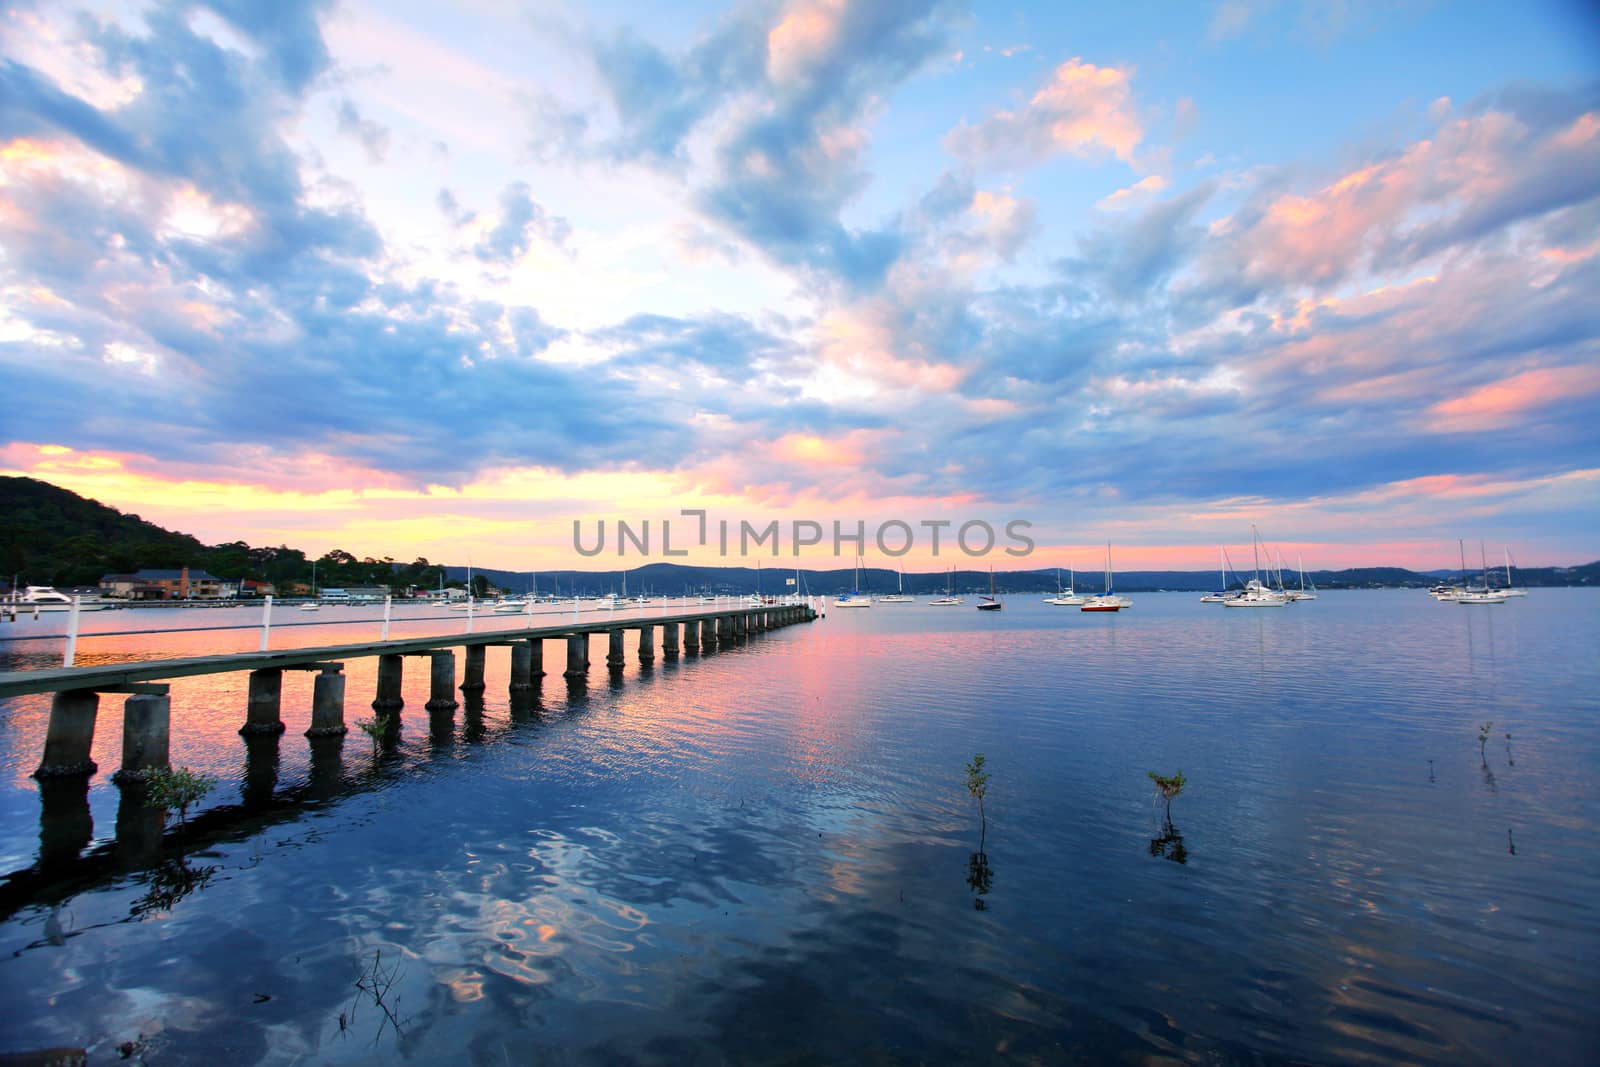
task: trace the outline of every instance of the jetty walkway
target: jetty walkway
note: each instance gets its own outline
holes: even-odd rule
[[[609,619],[475,633],[461,633],[317,647],[0,673],[0,697],[53,693],[44,751],[34,777],[41,779],[87,779],[99,769],[90,756],[101,694],[125,694],[122,761],[114,780],[140,782],[149,770],[169,767],[170,679],[239,672],[249,673],[243,735],[280,734],[286,730],[280,715],[282,671],[315,671],[309,738],[342,737],[346,732],[344,663],[357,658],[378,657],[374,712],[396,722],[403,704],[402,685],[405,656],[429,658],[431,713],[456,709],[456,648],[465,651],[461,691],[473,695],[484,691],[486,650],[490,646],[511,646],[509,689],[514,694],[531,690],[543,674],[545,641],[566,641],[565,677],[576,684],[588,676],[590,637],[602,633],[608,636],[607,669],[618,672],[627,664],[626,634],[637,632],[636,656],[641,665],[653,664],[657,655],[656,632],[661,631],[660,652],[664,659],[745,640],[749,635],[815,619],[818,613],[807,604],[753,605],[648,618]]]

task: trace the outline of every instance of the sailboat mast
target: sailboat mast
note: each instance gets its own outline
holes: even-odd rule
[[[1255,580],[1259,585],[1260,575],[1259,550],[1259,535],[1255,525],[1252,522],[1254,569],[1255,567]]]

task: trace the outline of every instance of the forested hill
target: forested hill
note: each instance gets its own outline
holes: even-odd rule
[[[208,547],[190,535],[174,532],[42,481],[24,477],[0,477],[0,580],[9,583],[14,575],[21,585],[92,586],[106,573],[129,573],[142,568],[200,568],[225,579],[256,578],[277,583],[310,579],[312,564],[303,551],[282,546],[253,548],[242,540]],[[421,558],[406,564],[386,559],[362,559],[336,550],[316,562],[319,585],[388,585],[396,582],[431,587],[439,581],[442,569]]]
[[[148,568],[198,567],[225,579],[256,578],[280,584],[311,579],[312,562],[303,551],[285,546],[253,547],[241,540],[208,547],[192,536],[169,530],[42,481],[23,477],[0,477],[0,581],[16,576],[22,584],[93,585],[102,575]],[[766,560],[759,576],[753,558],[747,566],[708,567],[628,561],[627,592],[678,595],[688,591],[739,592],[783,593],[797,573],[781,560]],[[434,588],[443,580],[463,583],[465,567],[370,558],[334,549],[315,561],[319,586],[389,585]],[[475,575],[508,590],[594,594],[622,590],[623,572],[596,559],[594,569],[529,572],[479,568]],[[1397,567],[1307,572],[1307,581],[1323,589],[1407,586],[1420,587],[1458,578],[1454,572],[1419,573]],[[1114,577],[1118,591],[1209,590],[1218,586],[1216,571],[1118,571]],[[1518,568],[1514,575],[1515,584],[1531,586],[1600,585],[1600,561],[1570,568]],[[1056,569],[996,570],[996,589],[1002,592],[1052,591],[1056,586]],[[852,587],[850,567],[802,569],[798,575],[800,589],[815,594],[835,594]],[[976,560],[955,559],[954,588],[964,592],[987,590],[989,577]],[[952,579],[943,573],[904,575],[904,591],[923,595],[942,591]],[[862,589],[879,594],[894,591],[900,579],[891,568],[873,567],[863,572]],[[1100,573],[1077,573],[1078,590],[1099,591]],[[1286,581],[1296,585],[1299,576],[1285,574]]]

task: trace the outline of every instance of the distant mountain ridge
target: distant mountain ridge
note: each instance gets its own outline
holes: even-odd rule
[[[650,563],[626,569],[626,593],[677,596],[687,593],[746,594],[757,591],[756,567],[713,567]],[[494,586],[519,593],[600,595],[623,592],[623,569],[596,572],[567,569],[532,572],[473,567],[472,574],[485,576]],[[1306,572],[1306,582],[1319,589],[1428,588],[1440,582],[1461,580],[1458,572],[1416,572],[1394,566]],[[760,572],[760,592],[776,596],[796,587],[812,594],[832,595],[852,590],[852,568],[826,569],[800,568],[798,586],[790,588],[785,581],[796,577],[796,570],[764,565]],[[1214,571],[1119,571],[1112,576],[1119,592],[1210,591],[1218,587],[1219,575]],[[1515,584],[1525,587],[1600,585],[1600,561],[1571,568],[1513,568]],[[1001,593],[1053,592],[1057,586],[1056,568],[995,571],[996,590]],[[945,591],[949,572],[903,575],[906,594],[929,595]],[[895,592],[899,577],[893,569],[872,567],[862,570],[861,590],[875,594]],[[989,571],[973,569],[955,571],[954,588],[958,593],[988,592]],[[1099,572],[1079,572],[1075,585],[1079,592],[1100,592],[1104,580]],[[446,572],[451,579],[465,580],[467,567],[446,566]],[[1284,582],[1296,588],[1298,574],[1284,572]],[[1466,571],[1466,580],[1477,582],[1480,571]],[[1491,582],[1503,584],[1503,569],[1498,579],[1491,569]]]
[[[103,574],[148,568],[203,567],[222,577],[261,577],[276,581],[309,578],[310,562],[300,551],[287,548],[253,548],[241,541],[212,546],[37,479],[5,476],[0,485],[0,580],[17,576],[24,584],[93,585]],[[626,568],[628,593],[679,595],[686,592],[745,593],[756,592],[758,572],[754,560],[743,566],[697,566],[658,562]],[[464,581],[467,567],[356,558],[336,550],[318,560],[320,585],[389,581],[430,587],[440,579]],[[622,568],[530,572],[490,568],[473,569],[494,585],[509,590],[589,594],[622,593]],[[1456,571],[1417,572],[1393,566],[1307,572],[1307,581],[1322,589],[1426,586],[1461,578]],[[798,573],[781,559],[763,562],[758,576],[762,593],[779,594],[794,588],[813,594],[833,595],[852,588],[852,568],[800,568],[796,587],[785,584]],[[1117,571],[1113,577],[1119,592],[1199,591],[1217,588],[1217,571]],[[1600,560],[1571,568],[1515,568],[1514,581],[1527,587],[1600,585]],[[1058,572],[1054,567],[995,571],[996,590],[1006,593],[1054,591]],[[925,596],[943,591],[949,577],[943,572],[904,575],[905,592]],[[893,568],[871,567],[863,570],[862,590],[879,594],[896,590],[898,578]],[[976,565],[963,569],[957,564],[954,588],[968,593],[988,590],[989,571]],[[1079,572],[1078,590],[1098,592],[1103,581],[1099,572]],[[1285,582],[1297,585],[1299,577],[1285,571]],[[1480,572],[1470,569],[1465,576],[1474,581]]]

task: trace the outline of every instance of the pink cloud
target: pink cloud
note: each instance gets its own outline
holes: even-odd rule
[[[1015,112],[1002,110],[975,126],[961,125],[947,135],[946,144],[955,154],[1034,164],[1061,153],[1092,157],[1108,153],[1130,164],[1145,132],[1133,104],[1131,89],[1132,68],[1100,66],[1074,58],[1055,68],[1050,81],[1036,92],[1024,109]]]
[[[1532,370],[1481,386],[1461,396],[1435,404],[1428,409],[1428,426],[1437,432],[1476,432],[1501,428],[1512,424],[1535,410],[1566,400],[1600,391],[1600,366],[1567,366]]]

